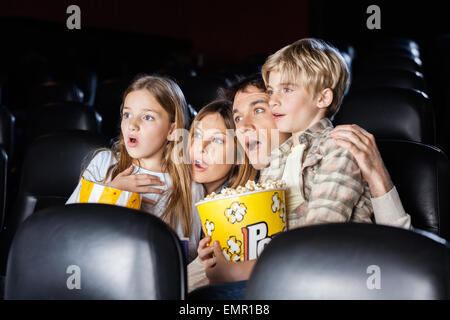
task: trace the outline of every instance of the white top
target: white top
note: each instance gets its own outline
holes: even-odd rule
[[[197,250],[201,235],[201,221],[195,203],[204,198],[204,189],[202,185],[194,182],[192,184],[192,205],[193,221],[191,227],[191,234],[189,237],[189,261],[192,261],[197,255]],[[97,153],[81,176],[87,180],[99,183],[103,181],[110,166],[117,162],[111,151],[105,150]],[[142,196],[157,202],[157,204],[153,205],[142,202],[141,210],[148,212],[158,217],[162,215],[171,192],[165,192],[162,194],[156,194],[152,193],[142,194]],[[165,184],[162,186],[151,186],[155,188],[166,190],[172,187],[172,182],[168,173],[155,172],[144,169],[134,165],[134,169],[132,174],[148,174],[156,176]],[[81,187],[81,180],[72,194],[69,198],[66,204],[76,203],[78,194]],[[180,223],[177,227],[176,233],[180,238],[184,238],[182,227]],[[111,180],[111,176],[106,181],[107,184]]]
[[[375,220],[377,224],[385,225],[403,228],[408,229],[412,229],[411,223],[411,219],[410,215],[406,213],[404,209],[398,193],[395,186],[391,190],[383,195],[379,197],[375,198],[371,198],[371,202],[373,207]]]
[[[303,203],[305,200],[299,187],[300,183],[300,172],[302,165],[302,161],[305,145],[303,144],[299,144],[291,149],[290,153],[286,160],[285,168],[281,179],[285,182],[286,186],[285,197],[286,201],[287,213],[288,215]]]

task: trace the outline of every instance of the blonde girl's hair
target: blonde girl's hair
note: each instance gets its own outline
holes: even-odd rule
[[[235,134],[233,137],[233,141],[237,151],[235,154],[234,163],[228,175],[228,187],[235,188],[239,186],[244,186],[248,180],[255,180],[257,172],[250,163],[250,162],[243,149],[237,140]],[[232,109],[232,102],[224,99],[219,99],[208,104],[201,109],[193,120],[193,124],[190,129],[190,142],[193,139],[195,127],[195,123],[201,120],[208,115],[213,114],[219,114],[224,121],[226,128],[234,131],[236,130],[233,118]]]
[[[193,220],[192,215],[192,200],[191,185],[192,181],[191,168],[185,152],[183,152],[183,146],[187,144],[187,141],[183,144],[176,141],[168,141],[164,146],[162,164],[162,171],[168,173],[172,182],[172,186],[167,195],[168,199],[166,206],[160,218],[167,223],[175,230],[177,230],[177,225],[181,224],[184,236],[189,237]],[[168,78],[157,76],[143,75],[134,80],[125,91],[123,95],[123,101],[125,101],[125,97],[131,92],[139,90],[147,90],[158,102],[164,110],[168,113],[170,122],[175,124],[175,130],[183,132],[185,128],[186,119],[185,118],[187,104],[183,94],[179,86],[172,80]],[[118,162],[109,168],[103,182],[114,179],[117,175],[132,165],[134,160],[127,152],[124,139],[121,131],[111,151]],[[122,102],[121,111],[122,116],[123,105]],[[172,161],[177,158],[179,161]]]

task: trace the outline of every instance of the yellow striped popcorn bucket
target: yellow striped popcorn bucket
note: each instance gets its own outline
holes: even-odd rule
[[[98,203],[116,205],[130,208],[135,209],[140,209],[141,205],[142,196],[137,193],[126,191],[110,187],[97,183],[92,182],[81,178],[79,192],[77,196],[78,203]]]

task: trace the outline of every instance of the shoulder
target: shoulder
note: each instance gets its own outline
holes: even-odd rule
[[[95,152],[92,159],[87,167],[83,173],[83,177],[88,180],[102,181],[105,178],[107,171],[111,165],[115,164],[117,161],[114,156],[113,152],[109,150],[100,150]]]
[[[94,155],[91,161],[91,163],[104,164],[112,164],[116,162],[117,162],[114,156],[112,150],[102,149],[94,153]]]
[[[336,144],[335,140],[330,136],[331,130],[326,130],[317,138],[318,147],[318,151],[325,159],[334,158],[342,158],[352,162],[356,162],[353,156],[349,151],[342,147]]]

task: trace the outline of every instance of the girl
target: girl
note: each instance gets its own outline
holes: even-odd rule
[[[113,148],[99,150],[82,174],[84,179],[105,184],[111,187],[143,194],[143,201],[141,209],[157,216],[170,225],[177,233],[180,238],[189,237],[189,262],[195,257],[201,234],[201,223],[197,212],[193,204],[204,197],[202,185],[192,183],[191,170],[188,161],[172,161],[180,159],[181,143],[176,143],[176,137],[177,129],[184,130],[185,126],[184,111],[186,107],[186,102],[182,92],[178,85],[171,80],[163,77],[149,76],[142,76],[134,81],[125,91],[121,111],[121,132]],[[81,187],[81,181],[66,204],[77,202],[76,195]]]

